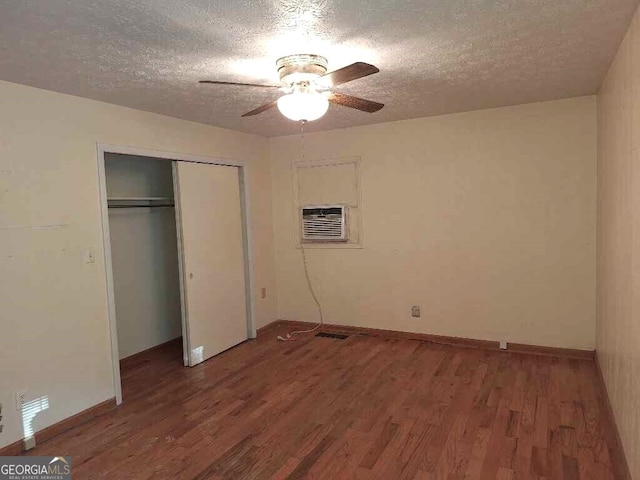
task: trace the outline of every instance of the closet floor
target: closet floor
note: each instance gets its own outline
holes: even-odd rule
[[[125,479],[295,479],[617,479],[612,461],[611,426],[606,422],[595,364],[591,361],[450,347],[410,340],[353,336],[343,339],[308,336],[286,343],[275,341],[282,328],[276,327],[194,368],[182,367],[181,345],[175,342],[140,356],[122,371],[124,403],[121,407],[57,437],[29,452],[34,455],[72,455],[74,480],[94,478]]]

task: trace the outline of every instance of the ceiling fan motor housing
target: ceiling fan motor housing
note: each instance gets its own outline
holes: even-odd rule
[[[318,78],[327,72],[328,63],[325,57],[311,54],[297,54],[283,57],[277,60],[276,64],[280,80],[284,85],[289,86],[302,82],[309,82]]]

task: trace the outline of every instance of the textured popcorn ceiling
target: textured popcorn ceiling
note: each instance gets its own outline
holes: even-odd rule
[[[386,103],[385,109],[373,115],[332,105],[326,117],[309,125],[309,130],[336,128],[590,94],[597,91],[635,10],[639,0],[335,0],[0,0],[0,79],[267,136],[296,133],[300,128],[274,110],[252,118],[240,118],[241,114],[276,98],[278,91],[235,87],[197,85],[200,78],[247,82],[276,81],[275,60],[280,56],[296,53],[315,53],[328,57],[330,70],[358,61],[374,63],[382,72],[341,87],[339,91]]]

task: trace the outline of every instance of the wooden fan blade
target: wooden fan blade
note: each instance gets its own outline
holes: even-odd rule
[[[249,83],[231,82],[222,81],[206,80],[202,80],[198,82],[201,84],[230,85],[233,86],[247,86],[251,87],[270,88],[280,88],[280,85],[273,85],[253,84]]]
[[[372,65],[362,62],[357,62],[350,65],[326,74],[321,77],[315,82],[319,85],[330,87],[342,84],[380,72],[378,68]]]
[[[331,92],[328,96],[329,101],[336,104],[370,113],[376,112],[383,108],[384,104],[340,93]]]
[[[253,110],[242,115],[242,117],[254,116],[270,109],[276,106],[277,104],[277,100],[274,100],[274,101],[259,107]]]

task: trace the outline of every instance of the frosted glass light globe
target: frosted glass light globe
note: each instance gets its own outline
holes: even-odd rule
[[[288,118],[295,121],[312,121],[321,118],[327,111],[329,106],[329,102],[326,96],[313,90],[309,89],[310,90],[296,91],[293,93],[285,95],[279,98],[277,102],[278,108],[283,115]]]

